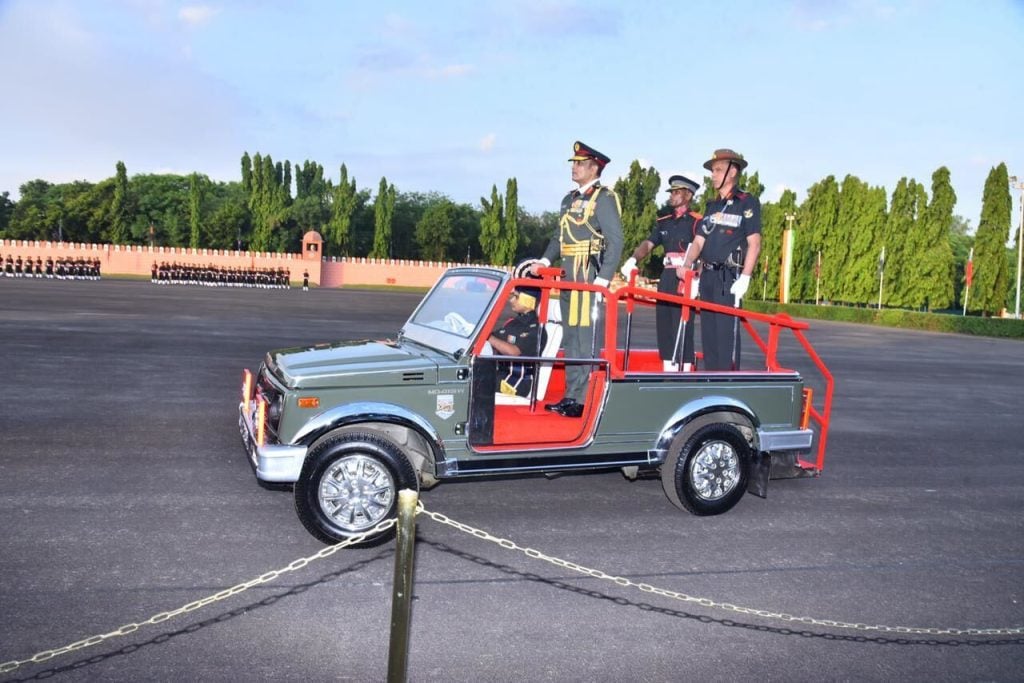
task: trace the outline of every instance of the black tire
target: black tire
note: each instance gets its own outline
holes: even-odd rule
[[[662,484],[667,496],[677,506],[699,516],[717,515],[728,511],[739,502],[747,488],[751,449],[743,435],[735,426],[725,423],[704,425],[683,441],[678,436],[670,448],[669,453],[661,468]]]
[[[418,479],[414,468],[398,446],[386,438],[366,432],[349,432],[326,438],[316,443],[306,458],[294,490],[296,511],[303,526],[319,540],[331,544],[346,540],[371,529],[381,522],[397,516],[398,492],[403,489],[418,490]],[[375,545],[391,538],[396,530],[392,529],[360,542],[359,546]]]

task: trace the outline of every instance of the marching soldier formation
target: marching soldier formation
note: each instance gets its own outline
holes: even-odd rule
[[[9,254],[4,257],[0,255],[0,273],[5,277],[58,279],[63,280],[99,280],[101,276],[101,264],[99,258],[57,258],[47,257],[44,263],[42,257],[32,258]]]
[[[290,287],[290,271],[285,268],[249,268],[205,265],[183,264],[165,261],[160,263],[154,262],[151,269],[151,281],[156,284],[195,285],[214,287],[243,287],[273,289],[286,289]]]

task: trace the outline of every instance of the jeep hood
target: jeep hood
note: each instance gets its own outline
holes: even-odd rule
[[[437,363],[405,347],[386,342],[363,340],[286,349],[269,352],[267,359],[267,366],[286,386],[299,389],[343,387],[358,387],[421,384],[437,384]]]

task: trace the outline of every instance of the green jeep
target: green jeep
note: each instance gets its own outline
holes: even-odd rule
[[[615,290],[558,280],[551,270],[541,280],[517,278],[496,268],[460,267],[448,270],[424,298],[394,340],[337,342],[269,352],[255,376],[245,369],[239,415],[240,433],[258,481],[267,485],[293,484],[296,509],[304,526],[318,539],[331,544],[365,532],[396,514],[398,490],[429,488],[442,480],[463,477],[621,468],[628,478],[658,473],[671,502],[697,515],[716,515],[731,509],[747,490],[764,497],[769,478],[818,475],[822,470],[832,397],[832,377],[804,336],[807,325],[782,315],[767,316],[628,285]],[[651,309],[658,300],[679,303],[685,320],[702,309],[731,314],[765,356],[760,369],[710,373],[697,366],[686,372],[665,371],[656,348],[631,348],[630,329],[634,314]],[[505,356],[490,353],[489,336],[498,326],[510,293],[521,285],[541,290],[537,312],[545,327],[547,343],[535,355]],[[592,358],[566,358],[559,350],[558,297],[574,289],[594,292],[604,331]],[[799,372],[779,366],[778,351],[781,331],[790,330],[821,375],[823,400],[820,411]],[[574,420],[543,409],[561,398],[566,365],[583,363],[591,369],[584,414]],[[514,361],[532,367],[534,380],[528,396],[511,396],[499,390],[498,365]]]

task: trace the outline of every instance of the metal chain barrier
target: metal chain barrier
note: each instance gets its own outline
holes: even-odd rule
[[[42,651],[25,660],[16,660],[0,663],[0,674],[8,673],[26,664],[44,662],[55,657],[96,645],[110,639],[130,634],[142,627],[157,624],[234,596],[256,586],[271,582],[286,573],[296,571],[305,567],[313,561],[327,558],[342,549],[363,541],[370,537],[386,531],[397,524],[397,519],[390,519],[382,522],[372,529],[357,535],[335,545],[328,546],[313,555],[295,560],[283,568],[267,572],[256,578],[187,604],[174,610],[159,613],[142,622],[126,624],[109,633],[92,636],[55,649]]]
[[[546,555],[534,549],[521,547],[511,540],[494,536],[484,531],[456,521],[443,514],[426,510],[421,501],[417,510],[438,522],[469,534],[477,538],[495,543],[505,549],[519,551],[531,558],[541,560],[557,566],[595,578],[612,582],[619,586],[635,588],[641,591],[680,601],[741,614],[793,623],[839,629],[907,635],[956,636],[1016,636],[1024,634],[1024,627],[980,629],[974,628],[945,628],[872,625],[772,612],[688,595],[684,593],[658,588],[649,584],[635,582],[627,578],[615,576],[562,559]]]

